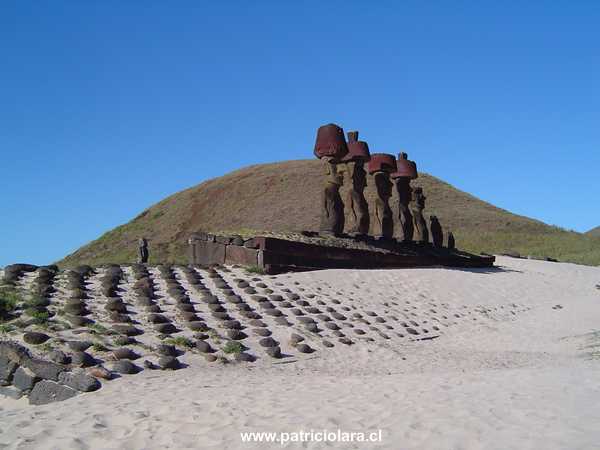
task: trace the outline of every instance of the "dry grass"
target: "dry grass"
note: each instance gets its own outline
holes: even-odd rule
[[[586,235],[594,237],[600,237],[600,226],[599,226],[587,232],[586,231]]]
[[[92,264],[133,262],[136,258],[137,238],[145,235],[150,241],[150,263],[165,262],[186,263],[186,241],[189,234],[196,231],[209,231],[238,230],[250,235],[253,230],[288,231],[315,230],[319,224],[319,202],[321,185],[321,164],[316,160],[301,160],[251,166],[205,182],[169,197],[143,212],[130,222],[118,227],[83,247],[59,262],[63,266],[73,266],[84,263]],[[415,184],[423,187],[427,197],[427,214],[437,214],[445,230],[452,230],[457,238],[457,245],[463,249],[478,252],[482,251],[493,253],[513,251],[538,257],[549,257],[586,264],[600,264],[600,238],[567,231],[497,208],[455,188],[432,176],[423,173]],[[372,180],[368,180],[367,197],[373,199],[375,194]]]

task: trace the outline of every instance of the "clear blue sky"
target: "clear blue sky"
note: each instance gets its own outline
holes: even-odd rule
[[[424,170],[498,206],[579,232],[600,225],[600,1],[465,2],[333,1],[296,2],[203,1],[58,1],[46,2],[6,0],[0,4],[0,266],[17,261],[45,264],[56,260],[174,192],[249,164],[311,157],[317,126],[333,121],[348,129],[358,129],[373,151],[396,153],[404,148]]]

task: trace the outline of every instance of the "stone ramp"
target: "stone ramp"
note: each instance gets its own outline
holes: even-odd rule
[[[358,286],[350,291],[332,291],[326,281],[302,282],[295,274],[265,275],[234,266],[182,266],[111,265],[95,268],[84,266],[60,272],[54,268],[22,267],[3,271],[3,289],[12,289],[22,300],[3,323],[2,348],[6,349],[2,360],[5,384],[4,393],[11,396],[28,395],[31,403],[37,404],[66,399],[83,392],[95,391],[103,383],[146,370],[174,370],[185,368],[190,358],[203,361],[209,371],[211,364],[243,363],[266,364],[324,355],[340,346],[348,347],[377,345],[400,349],[405,343],[440,338],[458,324],[466,326],[474,321],[505,320],[526,309],[523,305],[512,304],[497,308],[476,308],[437,302],[426,299],[409,301],[393,294],[386,301],[368,302],[369,289]]]

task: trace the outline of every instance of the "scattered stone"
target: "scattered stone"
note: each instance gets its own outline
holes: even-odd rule
[[[29,369],[22,367],[18,367],[14,373],[12,383],[16,388],[24,392],[29,392],[33,388],[34,384],[40,381],[40,377],[36,376],[34,372]]]
[[[239,353],[236,353],[234,357],[235,361],[240,362],[252,362],[256,360],[256,359],[253,355],[243,352]]]
[[[112,379],[113,375],[109,370],[101,366],[97,366],[88,369],[88,373],[92,376],[98,378],[108,380]]]
[[[296,347],[299,352],[304,353],[310,353],[314,352],[314,348],[313,350],[309,345],[302,343],[301,343],[296,346]]]
[[[71,315],[67,315],[66,318],[74,327],[83,327],[87,325],[89,323],[91,323],[91,320],[81,316]]]
[[[242,327],[239,321],[235,320],[224,320],[221,324],[222,327],[226,329],[241,329]]]
[[[123,302],[123,300],[117,297],[112,297],[114,298],[109,298],[105,306],[105,310],[110,311],[112,311],[120,313],[126,313],[127,311],[126,305]]]
[[[170,356],[163,356],[159,359],[158,364],[162,370],[176,370],[182,367],[179,361],[176,357]]]
[[[306,323],[305,326],[306,330],[310,332],[317,333],[320,331],[316,323],[312,322],[313,323]]]
[[[149,314],[148,317],[148,321],[153,324],[161,324],[168,323],[170,322],[168,318],[161,314]]]
[[[334,347],[334,344],[327,340],[323,340],[322,342],[323,346],[327,347],[328,348]]]
[[[264,338],[259,340],[259,344],[263,347],[275,347],[279,345],[277,341],[270,337],[266,337]]]
[[[112,329],[116,332],[120,334],[123,334],[127,336],[134,336],[139,335],[143,333],[143,331],[139,329],[132,325],[126,324],[113,324]]]
[[[266,314],[273,317],[280,317],[284,315],[282,311],[278,309],[274,308],[272,309],[268,309],[265,311],[265,315]]]
[[[279,346],[276,346],[272,347],[267,347],[265,350],[266,354],[276,359],[278,359],[282,357],[282,355],[281,350]]]
[[[268,311],[269,310],[275,308],[275,307],[271,302],[267,301],[264,301],[259,304],[261,308]]]
[[[43,380],[35,384],[29,396],[29,403],[33,405],[42,405],[54,402],[66,400],[75,396],[78,392],[71,388],[57,383],[53,381]]]
[[[255,328],[251,331],[256,335],[265,337],[268,336],[272,335],[271,331],[266,328]]]
[[[71,357],[71,363],[73,366],[84,367],[89,367],[95,365],[96,361],[91,355],[83,351],[79,351],[74,353]]]
[[[160,355],[165,356],[170,356],[174,357],[178,355],[178,351],[174,345],[164,344],[158,344],[156,348],[156,352]]]
[[[239,341],[237,340],[242,340],[248,337],[245,333],[239,330],[235,329],[228,329],[226,333],[226,334],[229,339]]]
[[[118,360],[112,364],[112,370],[117,373],[122,374],[134,374],[138,373],[141,369],[129,360]]]
[[[57,364],[63,364],[61,365],[67,364],[70,362],[70,358],[63,352],[59,350],[54,350],[50,352],[47,355],[50,360],[51,361]]]
[[[406,332],[413,335],[419,335],[420,333],[416,330],[414,328],[408,327],[407,329],[406,327]]]
[[[222,321],[226,321],[233,320],[228,314],[227,312],[213,312],[212,315],[215,318]]]
[[[38,345],[43,343],[47,341],[50,337],[44,333],[38,332],[27,332],[23,334],[23,339],[26,343],[34,345]]]
[[[73,389],[83,392],[90,392],[98,390],[101,386],[100,382],[94,377],[89,375],[83,371],[77,371],[75,372],[63,372],[59,374],[59,382]]]
[[[3,396],[16,400],[20,399],[23,395],[23,392],[16,388],[12,386],[4,386],[0,387],[0,396]]]
[[[341,337],[340,339],[339,337],[339,342],[342,343],[346,345],[352,345],[353,343],[353,341],[346,337]]]
[[[290,338],[290,345],[294,346],[301,342],[305,340],[306,339],[302,336],[295,333],[292,333],[291,337]]]
[[[202,353],[212,353],[215,351],[214,350],[208,342],[202,340],[198,340],[200,341],[197,341],[196,346],[197,350]]]
[[[29,369],[39,377],[43,379],[47,380],[58,381],[58,376],[62,371],[66,370],[66,367],[55,363],[35,358],[31,358],[20,362],[25,367]]]
[[[113,350],[113,355],[117,360],[124,359],[135,360],[137,359],[141,356],[129,348],[122,347],[117,349]]]
[[[217,361],[218,357],[212,354],[205,354],[204,356],[206,361],[209,362],[213,362]]]
[[[289,326],[293,325],[284,317],[283,316],[279,317],[275,317],[274,322],[279,325],[285,326]]]
[[[89,341],[67,341],[66,343],[69,348],[74,351],[81,352],[83,352],[93,345],[93,343]]]
[[[263,317],[255,311],[241,311],[240,314],[245,317],[252,320],[259,319],[260,319]]]
[[[177,309],[182,312],[188,312],[194,313],[195,311],[195,306],[189,303],[180,303],[178,304],[177,305]]]
[[[69,300],[64,304],[63,310],[68,314],[75,316],[83,316],[89,314],[89,312],[86,308],[85,303],[79,300]]]
[[[193,322],[189,322],[188,324],[188,328],[193,331],[207,331],[210,329],[209,328],[205,322],[199,321],[195,321]]]
[[[131,323],[132,321],[131,317],[129,315],[125,314],[118,313],[114,311],[110,313],[109,317],[112,322],[121,323]]]
[[[313,318],[304,316],[300,316],[298,317],[297,318],[298,322],[305,324],[309,323],[313,323],[315,322]]]
[[[179,330],[171,323],[165,323],[163,324],[156,324],[154,327],[155,329],[158,333],[167,335],[177,333]]]
[[[210,311],[217,312],[225,312],[225,310],[222,305],[223,304],[217,303],[210,303],[212,304],[208,304],[208,308]]]

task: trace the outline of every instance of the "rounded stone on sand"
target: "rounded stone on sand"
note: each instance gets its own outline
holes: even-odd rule
[[[158,360],[158,364],[162,370],[176,370],[180,368],[181,364],[177,358],[173,356],[163,356]]]
[[[129,360],[123,359],[124,360],[119,360],[111,364],[111,370],[119,374],[134,374],[138,373],[141,369]]]
[[[39,332],[27,332],[23,334],[23,339],[27,344],[37,345],[41,344],[45,342],[51,337],[47,335],[47,334]]]
[[[125,347],[124,347],[113,350],[113,356],[118,360],[122,359],[135,360],[139,358],[141,356],[137,354],[137,353],[130,349]]]

